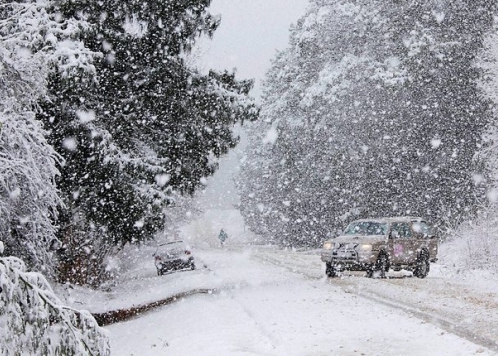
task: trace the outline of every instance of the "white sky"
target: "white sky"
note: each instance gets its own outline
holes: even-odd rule
[[[304,15],[309,0],[213,0],[209,12],[214,15],[221,15],[221,23],[212,40],[207,39],[200,42],[200,46],[194,52],[197,64],[203,72],[212,69],[220,70],[237,68],[237,79],[255,79],[255,86],[251,94],[258,99],[261,93],[260,83],[269,68],[277,50],[284,50],[289,44],[289,29],[291,25],[296,23],[298,19]],[[233,209],[238,200],[236,189],[233,183],[234,175],[239,165],[239,154],[245,147],[242,141],[235,150],[221,160],[219,169],[214,176],[209,178],[206,191],[199,194],[199,203],[205,210],[220,209]],[[205,218],[209,220],[213,217],[208,213]],[[239,130],[242,138],[244,138],[243,132]]]
[[[200,52],[200,65],[202,70],[215,69],[221,70],[237,68],[237,76],[240,80],[253,78],[256,80],[252,95],[256,97],[260,97],[260,82],[269,68],[277,50],[285,49],[288,44],[290,25],[296,23],[299,18],[304,15],[308,0],[213,0],[209,11],[214,15],[220,14],[222,18],[221,23],[214,35],[213,40],[202,41]]]

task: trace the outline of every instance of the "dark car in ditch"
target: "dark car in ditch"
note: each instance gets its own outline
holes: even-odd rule
[[[162,275],[173,271],[189,269],[191,270],[195,270],[195,260],[190,246],[186,242],[179,240],[165,243],[159,245],[153,255],[158,275]]]
[[[365,271],[368,277],[378,276],[385,277],[385,273],[392,269],[396,271],[403,270],[412,271],[414,276],[425,279],[430,270],[430,262],[437,261],[438,245],[438,239],[430,225],[423,218],[413,217],[394,217],[390,218],[370,219],[357,220],[350,223],[341,235],[324,243],[320,258],[325,264],[326,276],[335,277],[338,272],[346,270],[355,271]]]

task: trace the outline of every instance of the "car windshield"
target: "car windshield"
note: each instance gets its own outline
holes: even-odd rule
[[[175,242],[170,242],[159,245],[156,250],[156,253],[167,251],[176,250],[178,250],[186,248],[186,244],[182,241],[173,241]]]
[[[387,232],[387,223],[367,221],[362,221],[358,222],[354,222],[349,224],[344,233],[344,235],[361,235],[365,236],[372,235],[385,235]]]
[[[185,245],[183,241],[173,241],[175,242],[171,242],[160,245],[158,246],[164,249],[173,249],[181,247],[184,247]]]

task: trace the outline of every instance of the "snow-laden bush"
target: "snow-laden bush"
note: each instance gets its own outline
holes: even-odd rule
[[[35,355],[110,355],[110,346],[107,331],[99,327],[92,315],[86,311],[80,311],[69,307],[63,306],[61,301],[56,297],[46,279],[40,273],[27,272],[23,261],[14,257],[0,258],[0,354],[6,356]]]
[[[492,205],[474,220],[465,222],[457,227],[440,247],[439,253],[441,262],[451,269],[455,269],[457,272],[465,270],[474,270],[476,269],[498,271],[498,207]]]

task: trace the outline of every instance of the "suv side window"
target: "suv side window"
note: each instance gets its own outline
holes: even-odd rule
[[[413,222],[413,227],[415,232],[423,236],[423,238],[430,238],[432,234],[433,235],[431,227],[425,222],[423,221],[415,221],[417,222]]]
[[[398,239],[404,239],[411,238],[412,236],[412,232],[411,228],[409,224],[405,222],[396,222],[391,224],[391,234],[393,238]]]

